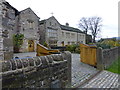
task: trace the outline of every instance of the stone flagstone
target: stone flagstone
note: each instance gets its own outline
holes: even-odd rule
[[[95,68],[89,65],[85,64],[81,62],[80,61],[80,54],[72,54],[72,87],[74,87],[78,86],[86,80],[90,78],[90,77],[95,74],[100,70],[98,70]]]
[[[119,78],[117,77],[120,75],[107,71],[103,70],[105,71],[103,71],[92,79],[93,80],[87,81],[89,82],[84,85],[79,88],[118,88],[119,84],[118,81]]]

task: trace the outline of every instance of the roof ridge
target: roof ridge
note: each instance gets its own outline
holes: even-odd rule
[[[76,29],[81,30],[79,29],[74,27],[63,25],[61,26],[63,26]]]
[[[80,29],[68,26],[64,25],[60,25],[61,29],[68,31],[76,32],[81,33],[85,33],[80,30]]]

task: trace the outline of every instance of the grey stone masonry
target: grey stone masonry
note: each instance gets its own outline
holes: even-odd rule
[[[97,67],[100,71],[101,70],[109,68],[110,64],[111,66],[113,62],[117,59],[118,59],[118,57],[120,54],[120,47],[116,47],[114,48],[108,49],[104,49],[98,48],[97,51]]]
[[[40,31],[40,43],[43,44],[44,44],[45,41],[48,45],[53,46],[58,45],[58,43],[57,43],[60,38],[60,33],[61,29],[59,23],[54,16],[51,17],[45,20],[40,21],[39,25]]]
[[[19,33],[24,35],[23,43],[19,51],[20,52],[29,52],[28,48],[29,50],[29,42],[27,41],[32,40],[34,43],[34,47],[33,45],[34,49],[33,51],[36,51],[37,46],[36,48],[37,42],[39,42],[39,36],[40,38],[39,33],[39,28],[38,27],[39,23],[39,19],[40,19],[34,12],[31,8],[26,8],[28,9],[25,9],[21,11],[20,12],[18,16],[17,14],[16,20],[16,24],[15,28],[14,33]]]
[[[20,12],[17,18],[18,18],[18,26],[17,26],[20,33],[24,34],[24,38],[29,39],[34,39],[32,40],[37,39],[35,40],[39,39],[38,36],[39,38],[37,31],[38,33],[38,25],[39,17],[33,12],[31,8],[28,8]]]
[[[3,45],[2,32],[2,4],[3,0],[0,0],[0,61],[3,60],[3,53],[2,48],[3,50]],[[0,90],[2,90],[2,81],[0,79]],[[2,65],[0,63],[0,73],[2,69]],[[0,77],[2,77],[1,74]]]
[[[3,0],[2,1],[0,4],[0,10],[1,8],[0,13],[0,22],[1,20],[0,25],[0,59],[5,60],[7,60],[12,59],[13,55],[13,39],[12,35],[13,37],[13,32],[15,23],[15,19],[17,10],[13,7],[7,2]]]
[[[0,72],[0,76],[1,75],[3,76],[0,78],[0,82],[2,79],[2,87],[5,88],[38,88],[36,89],[43,88],[66,88],[64,87],[69,86],[71,76],[70,78],[67,73],[72,74],[68,71],[70,71],[69,66],[71,58],[70,59],[71,54],[69,52],[65,52],[64,54],[66,57],[66,58],[61,54],[56,54],[44,56],[29,58],[20,59],[10,60],[5,61],[5,60],[1,62],[0,63],[2,63],[2,72]]]
[[[3,50],[2,52],[3,48],[3,44],[2,31],[2,10],[3,4],[2,6],[3,0],[0,0],[0,60],[3,60]]]

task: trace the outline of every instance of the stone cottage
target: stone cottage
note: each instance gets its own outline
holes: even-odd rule
[[[15,33],[19,33],[24,35],[24,38],[23,43],[20,49],[20,52],[32,52],[36,51],[36,45],[39,40],[39,36],[40,37],[38,33],[39,33],[39,29],[38,27],[39,23],[39,19],[40,19],[33,11],[31,8],[27,8],[27,9],[20,11],[19,14],[16,19],[16,26],[14,34]]]
[[[14,48],[13,43],[13,34],[23,34],[24,36],[23,43],[20,49],[20,52],[32,52],[36,51],[36,47],[39,40],[39,36],[40,37],[38,25],[39,25],[39,20],[40,18],[30,9],[32,8],[28,8],[19,12],[19,11],[12,6],[7,2],[5,0],[1,0],[3,1],[0,1],[0,22],[1,20],[0,25],[0,59],[4,60],[8,60],[12,58],[13,56],[14,49],[12,48]]]

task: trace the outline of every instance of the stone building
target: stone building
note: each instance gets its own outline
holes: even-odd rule
[[[13,44],[13,34],[18,34],[20,33],[24,35],[24,38],[23,43],[20,49],[20,52],[31,52],[36,51],[36,47],[39,40],[39,36],[40,37],[38,25],[39,25],[39,20],[40,18],[29,8],[26,9],[19,12],[19,11],[12,6],[7,2],[5,0],[1,0],[3,1],[0,1],[0,22],[1,20],[0,25],[0,59],[5,60],[11,59],[13,56],[14,47]]]
[[[40,42],[38,43],[44,44],[45,42],[50,46],[57,46],[58,44],[60,30],[61,30],[59,22],[58,22],[54,16],[53,16],[49,18],[41,21],[39,22],[40,34]]]
[[[14,34],[15,33],[19,33],[24,35],[24,38],[22,47],[20,48],[20,52],[32,52],[36,51],[36,46],[38,45],[36,45],[39,40],[39,36],[40,37],[38,33],[39,33],[39,29],[38,27],[39,23],[39,19],[41,19],[30,9],[32,8],[27,8],[27,9],[20,11],[19,14],[16,19],[16,25]]]
[[[24,35],[23,44],[21,45],[20,52],[35,52],[36,50],[37,43],[39,43],[44,44],[45,42],[50,46],[64,46],[70,44],[85,43],[85,34],[78,29],[77,28],[69,27],[68,23],[67,26],[63,25],[60,24],[54,16],[51,17],[47,19],[40,21],[39,20],[40,18],[30,9],[32,8],[28,8],[19,12],[19,11],[12,6],[7,2],[3,0],[1,0],[0,3],[0,20],[3,22],[0,22],[0,59],[8,59],[12,58],[13,52],[13,34],[22,34]]]
[[[86,42],[85,41],[86,37],[84,33],[78,29],[76,28],[70,27],[68,23],[65,24],[67,25],[60,25],[61,29],[61,36],[59,40],[59,45],[65,46],[66,45],[76,44],[83,43],[85,44]]]
[[[43,44],[44,44],[45,41],[49,46],[62,46],[74,44],[81,43],[85,43],[85,34],[83,32],[76,28],[70,27],[68,23],[65,25],[61,25],[54,16],[50,17],[50,18],[40,21],[39,25],[40,31],[40,37],[41,35],[40,39],[40,43]]]
[[[5,60],[11,59],[13,55],[13,37],[12,39],[13,31],[14,31],[15,19],[18,14],[18,10],[13,7],[7,2],[3,0],[1,1],[0,2],[0,22],[1,20],[0,25],[0,59]]]

